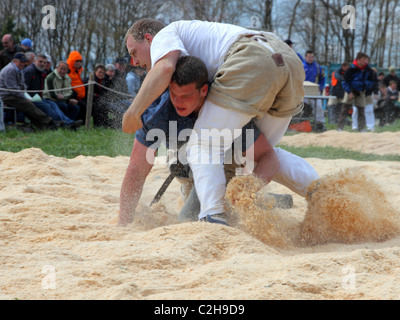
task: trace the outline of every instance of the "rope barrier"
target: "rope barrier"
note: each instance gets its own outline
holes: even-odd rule
[[[63,88],[59,89],[43,90],[22,90],[12,89],[0,88],[0,91],[15,92],[29,93],[48,92],[52,92],[63,91],[68,89],[72,89],[91,85],[91,84],[99,86],[109,91],[113,92],[117,94],[126,96],[130,98],[134,98],[135,96],[121,92],[117,91],[102,85],[94,81],[89,81],[88,83],[71,87]]]
[[[49,92],[64,91],[62,90],[77,88],[87,86],[91,84],[96,84],[96,82],[89,82],[86,84],[81,85],[65,88],[60,89],[44,90],[18,90],[14,89],[0,88],[0,91],[18,92],[22,92],[22,93],[26,92],[29,93],[46,92],[44,91]]]
[[[118,94],[127,96],[128,97],[133,98],[136,97],[130,94],[128,94],[114,90],[98,83],[96,81],[95,84],[107,90]]]

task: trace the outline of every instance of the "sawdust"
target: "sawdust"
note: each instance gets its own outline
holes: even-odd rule
[[[400,162],[365,162],[343,159],[335,160],[307,159],[317,170],[321,176],[310,199],[304,199],[282,186],[275,183],[264,186],[250,179],[235,179],[227,196],[236,215],[236,225],[229,227],[199,222],[177,223],[176,216],[181,206],[178,181],[174,181],[158,204],[149,208],[150,202],[168,174],[167,168],[157,162],[145,183],[139,211],[134,223],[125,228],[117,227],[120,187],[129,161],[128,157],[78,157],[70,160],[47,155],[38,149],[27,149],[18,153],[0,152],[0,299],[398,299],[400,295],[399,283],[400,275],[400,239],[397,222],[400,205]],[[259,204],[254,197],[255,192],[290,193],[295,203],[291,209],[274,209],[271,204]],[[345,147],[358,138],[359,132],[342,138],[335,132],[324,133],[336,146]],[[364,135],[370,150],[382,150],[379,134]],[[314,135],[301,137],[306,143],[314,143]],[[392,154],[400,151],[388,145],[387,152]]]

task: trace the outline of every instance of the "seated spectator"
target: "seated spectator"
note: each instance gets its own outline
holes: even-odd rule
[[[113,82],[114,76],[115,78],[116,69],[114,65],[112,64],[107,64],[106,67],[105,81],[105,85],[108,87],[111,87]]]
[[[0,91],[0,99],[8,106],[13,107],[22,112],[31,122],[37,129],[57,129],[60,127],[61,123],[53,119],[34,105],[30,99],[27,99],[22,91],[26,91],[26,87],[24,79],[24,74],[22,71],[25,67],[27,60],[25,54],[21,53],[17,53],[12,61],[0,71],[0,88],[16,90],[20,90],[19,92],[15,91]]]
[[[33,64],[23,70],[26,87],[29,92],[29,94],[33,99],[33,104],[35,105],[53,119],[58,121],[62,121],[64,127],[74,129],[78,126],[82,124],[76,123],[65,115],[54,101],[46,99],[43,99],[44,83],[47,75],[44,71],[47,63],[47,57],[44,53],[40,53],[36,55],[36,56]]]
[[[115,69],[116,67],[115,75],[113,80],[113,84],[112,89],[113,89],[124,94],[129,94],[129,92],[126,80],[127,74],[127,68],[128,68],[130,64],[130,60],[126,57],[121,57],[123,58],[117,58],[115,62]],[[122,97],[118,97],[119,100]]]
[[[21,46],[22,50],[26,53],[29,52],[33,52],[32,47],[32,41],[30,39],[26,38],[25,39],[21,41]]]
[[[57,63],[56,69],[47,76],[45,80],[45,91],[43,97],[47,100],[52,101],[57,104],[61,111],[69,118],[74,121],[77,119],[79,112],[79,108],[78,101],[73,98],[73,91],[71,88],[71,80],[68,74],[69,69],[67,63],[61,61]],[[77,120],[78,124],[84,122],[81,120]]]
[[[395,105],[396,101],[397,103],[399,99],[399,92],[397,89],[397,81],[393,80],[389,82],[389,86],[387,89],[386,103],[385,106],[386,124],[388,124],[393,123],[398,117],[399,119],[399,114],[400,108]]]
[[[14,55],[18,52],[23,52],[23,49],[18,46],[14,44],[14,40],[11,34],[5,34],[2,39],[2,44],[4,49],[0,52],[0,70],[2,69],[13,60]]]
[[[400,91],[400,79],[396,74],[396,69],[394,66],[390,66],[389,69],[389,74],[384,77],[383,79],[383,83],[388,87],[390,86],[390,82],[393,81],[395,81],[397,86],[397,91]]]
[[[385,114],[386,109],[387,91],[387,86],[382,82],[383,83],[379,84],[379,88],[377,94],[375,111],[375,115],[376,119],[379,119],[379,126],[384,126],[386,122],[386,112]]]
[[[93,124],[95,126],[108,126],[108,115],[106,110],[105,105],[101,99],[105,95],[105,90],[102,86],[94,85],[93,94],[92,108]],[[105,66],[101,64],[97,64],[94,69],[93,74],[95,82],[101,85],[105,86],[105,78],[106,70]],[[84,84],[89,82],[89,77],[84,80]],[[85,88],[88,90],[88,87]]]
[[[50,55],[46,53],[47,61],[45,68],[45,73],[47,74],[51,74],[49,73],[53,72],[52,64],[52,59]]]
[[[33,63],[36,56],[34,52],[30,51],[28,52],[26,52],[25,55],[28,61],[27,62],[27,66],[29,66]]]
[[[71,83],[72,87],[79,86],[81,87],[73,88],[74,93],[73,98],[77,100],[80,109],[77,120],[86,120],[86,111],[87,107],[86,100],[86,90],[84,86],[81,86],[84,84],[81,75],[83,71],[83,59],[81,55],[78,51],[72,51],[69,55],[67,62],[69,69],[69,74],[68,74],[71,79]]]
[[[111,96],[112,92],[107,92],[107,89],[97,85],[94,85],[94,92],[92,109],[93,121],[94,126],[98,126],[109,127],[114,128],[119,127],[122,121],[122,116],[126,109],[120,103],[116,103],[113,99],[109,99]],[[94,81],[99,84],[103,86],[109,86],[110,82],[106,83],[106,67],[103,65],[96,65],[94,72]],[[88,79],[84,82],[87,83]]]
[[[138,67],[129,67],[128,70],[126,78],[127,85],[129,94],[133,96],[136,96],[146,75],[146,70],[142,68]]]

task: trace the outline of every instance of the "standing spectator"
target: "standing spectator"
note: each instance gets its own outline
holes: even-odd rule
[[[13,60],[14,55],[18,52],[23,52],[23,49],[18,46],[14,44],[14,40],[11,34],[5,34],[2,38],[2,44],[4,49],[0,52],[0,70],[2,69]]]
[[[368,64],[369,58],[365,53],[359,52],[353,62],[352,66],[348,69],[344,75],[344,79],[342,83],[345,93],[342,106],[341,112],[339,116],[338,131],[342,131],[344,127],[347,117],[353,105],[357,107],[358,113],[358,130],[363,131],[366,125],[364,109],[366,105],[365,93],[366,85],[364,78],[364,70]]]
[[[73,94],[73,90],[71,88],[71,80],[68,74],[69,69],[67,63],[62,61],[57,63],[56,69],[46,77],[45,82],[45,87],[44,98],[48,100],[54,101],[65,115],[72,120],[76,120],[79,113],[79,108],[77,100],[72,98]],[[78,124],[82,123],[83,125],[83,120],[78,120]]]
[[[345,91],[344,90],[342,84],[343,78],[345,73],[348,69],[350,65],[346,62],[343,62],[340,68],[332,73],[330,93],[331,96],[335,96],[337,98],[331,100],[330,98],[328,104],[329,107],[330,121],[337,124],[339,116]]]
[[[34,91],[28,93],[33,99],[33,104],[43,111],[53,119],[58,121],[62,121],[64,126],[70,128],[70,126],[74,125],[74,121],[66,116],[55,102],[47,99],[43,99],[43,92],[45,88],[45,79],[47,75],[45,72],[45,68],[47,63],[47,59],[46,55],[42,53],[38,53],[33,64],[23,70],[24,75],[25,84],[28,91]]]
[[[397,91],[400,91],[400,79],[396,74],[396,69],[394,66],[390,66],[389,69],[389,74],[384,77],[383,82],[388,88],[390,85],[390,81],[395,81],[397,85]]]
[[[375,122],[374,105],[374,101],[373,94],[377,91],[379,87],[378,82],[377,71],[375,68],[371,68],[368,63],[363,71],[364,75],[365,89],[365,101],[366,105],[364,110],[365,112],[365,116],[366,126],[367,130],[372,132],[375,131]],[[358,108],[353,107],[352,120],[352,129],[356,131],[358,128]]]
[[[79,109],[79,114],[77,119],[85,121],[86,117],[86,111],[87,107],[86,100],[86,90],[83,85],[83,81],[81,77],[83,70],[82,63],[83,65],[83,59],[81,55],[78,51],[72,51],[69,55],[67,62],[69,69],[69,76],[71,79],[71,83],[72,87],[79,86],[82,87],[73,88],[74,94],[73,98],[78,101]]]
[[[29,52],[33,52],[32,47],[32,41],[29,39],[27,38],[21,41],[21,47],[25,53]]]
[[[57,129],[61,123],[54,120],[33,104],[30,100],[26,98],[23,92],[9,91],[0,91],[0,99],[7,105],[15,108],[19,111],[23,112],[26,117],[39,129]],[[19,52],[15,54],[14,59],[5,67],[0,71],[0,88],[25,91],[26,87],[24,79],[24,74],[22,71],[25,67],[27,60],[25,54]]]
[[[291,48],[294,50],[293,45],[294,44],[296,44],[290,39],[286,39],[284,42]],[[296,52],[296,53],[302,62],[304,62],[304,58],[302,57],[300,53]]]
[[[319,85],[320,93],[324,90],[326,78],[324,69],[320,65],[314,61],[315,58],[313,50],[308,50],[305,55],[303,63],[305,74],[305,80]],[[324,112],[321,99],[309,99],[305,98],[303,102],[310,104],[313,108],[315,115],[315,131],[320,132],[326,131],[325,124],[325,119]]]

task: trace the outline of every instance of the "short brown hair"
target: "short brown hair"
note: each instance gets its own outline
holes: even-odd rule
[[[137,21],[130,27],[126,33],[124,41],[126,45],[126,43],[129,36],[132,36],[135,41],[139,41],[140,42],[144,40],[144,37],[147,32],[153,36],[156,35],[159,31],[165,27],[165,25],[161,22],[157,20],[145,18]]]
[[[196,88],[199,89],[205,84],[207,84],[208,80],[208,73],[207,68],[203,61],[197,57],[191,56],[182,56],[177,62],[174,74],[173,75],[171,81],[175,83],[180,86],[187,85],[192,83],[196,83]]]
[[[363,59],[361,58],[365,58],[369,59],[369,56],[366,54],[362,52],[358,52],[355,59],[358,60]]]

